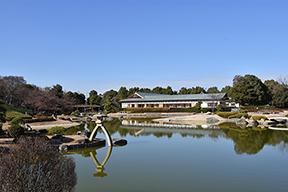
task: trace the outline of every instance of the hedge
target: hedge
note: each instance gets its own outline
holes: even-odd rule
[[[237,112],[217,112],[217,115],[224,118],[228,118],[230,116],[237,114]]]
[[[269,119],[265,116],[252,116],[252,119],[255,120],[261,120],[262,119],[266,120]]]
[[[9,121],[15,118],[16,117],[18,117],[24,119],[28,119],[31,118],[29,119],[33,118],[29,115],[26,115],[22,113],[15,111],[7,111],[6,114],[6,119]]]
[[[22,120],[26,123],[37,122],[49,121],[53,121],[56,120],[52,117],[48,117],[50,118],[42,119],[24,119]]]
[[[50,135],[57,134],[61,134],[65,132],[66,130],[64,127],[60,126],[55,126],[50,129],[49,130],[47,134]]]
[[[237,113],[239,114],[232,115],[228,117],[228,119],[235,118],[241,118],[243,115],[246,119],[247,118],[251,117],[246,113]]]

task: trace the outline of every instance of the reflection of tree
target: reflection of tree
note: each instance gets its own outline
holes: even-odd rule
[[[152,134],[158,138],[165,136],[168,136],[166,137],[171,138],[173,134],[174,133],[168,133],[160,132],[156,132]]]
[[[75,171],[75,164],[73,158],[69,157],[65,157],[52,147],[49,141],[42,138],[37,138],[33,139],[29,138],[20,138],[17,146],[13,148],[7,153],[1,154],[0,169],[0,187],[1,191],[72,191],[76,184],[77,178]]]
[[[118,119],[114,119],[111,121],[106,121],[104,124],[104,125],[111,135],[114,135],[112,134],[117,133],[118,128],[121,124],[121,121]]]
[[[282,151],[287,150],[286,148],[288,141],[287,135],[282,131],[273,131],[269,130],[263,131],[255,131],[250,128],[240,129],[227,129],[223,131],[226,133],[226,138],[229,138],[233,140],[235,144],[234,149],[237,154],[241,154],[245,153],[250,154],[257,154],[265,145],[271,145],[275,146],[279,144]]]

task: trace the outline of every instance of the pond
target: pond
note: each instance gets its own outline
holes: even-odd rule
[[[74,191],[106,191],[123,191],[127,192],[142,191],[163,191],[167,192],[182,191],[267,191],[287,191],[288,187],[287,176],[288,168],[287,164],[288,148],[288,131],[279,131],[257,128],[240,128],[229,124],[224,128],[182,128],[145,127],[122,125],[118,118],[110,122],[105,122],[105,126],[113,138],[123,138],[129,141],[127,145],[120,147],[108,147],[69,151],[76,161],[77,184]],[[94,128],[95,123],[91,123],[68,129],[72,133]],[[104,133],[98,133],[96,137],[105,138]]]

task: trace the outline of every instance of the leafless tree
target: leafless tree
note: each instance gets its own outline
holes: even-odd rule
[[[64,156],[52,147],[49,140],[42,138],[19,138],[17,146],[1,154],[0,167],[0,191],[19,191],[23,192],[27,191],[31,192],[36,191],[58,191],[73,191],[77,181],[77,176],[75,172],[75,163],[73,158]]]
[[[13,105],[21,105],[26,95],[26,82],[23,77],[19,76],[3,76],[5,77],[0,77],[0,85],[3,99],[5,103],[6,104]]]
[[[63,112],[72,110],[74,102],[74,100],[68,97],[64,96],[60,98],[53,94],[51,92],[49,88],[43,88],[45,89],[40,88],[36,88],[31,91],[30,91],[28,96],[25,100],[24,102],[26,106],[27,107],[31,109],[35,112],[44,111],[56,113],[54,112]]]

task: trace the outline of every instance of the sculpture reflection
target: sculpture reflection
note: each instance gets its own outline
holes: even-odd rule
[[[90,155],[92,159],[96,165],[96,169],[97,173],[93,174],[94,177],[102,178],[108,175],[105,173],[104,172],[105,169],[104,166],[107,162],[110,157],[112,152],[112,148],[114,147],[110,146],[109,145],[108,150],[106,156],[102,163],[99,163],[98,159],[96,158],[97,152],[96,154],[96,150],[90,152]]]

